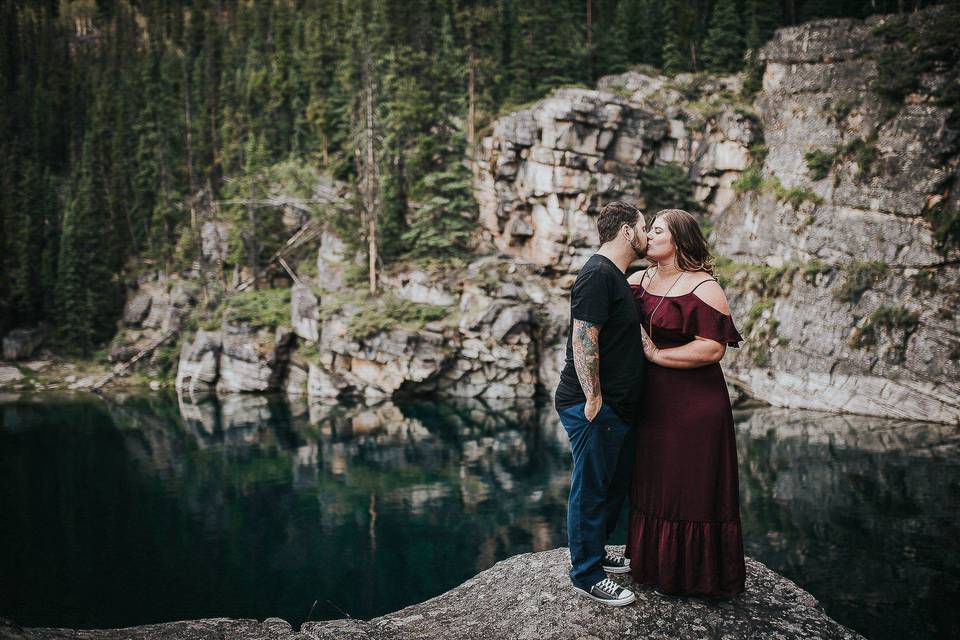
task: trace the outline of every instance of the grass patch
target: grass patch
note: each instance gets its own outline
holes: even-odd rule
[[[375,334],[396,329],[415,331],[421,329],[429,322],[446,319],[450,314],[450,309],[444,306],[419,304],[398,297],[390,293],[372,296],[355,291],[348,291],[322,297],[320,315],[323,320],[338,315],[349,315],[346,323],[349,336],[356,340],[362,340]]]
[[[807,167],[813,180],[820,180],[826,178],[836,159],[836,152],[825,151],[821,150],[809,150],[804,153],[804,160]]]
[[[746,169],[730,186],[739,195],[746,193],[771,193],[778,201],[788,203],[792,208],[797,208],[805,202],[810,202],[814,204],[822,204],[822,198],[807,188],[798,186],[786,189],[777,177],[764,178],[758,169],[751,166]]]
[[[758,143],[750,146],[749,150],[751,158],[751,164],[755,166],[762,166],[769,152],[769,149],[767,145],[762,143]]]
[[[812,191],[804,187],[797,186],[790,188],[784,187],[780,181],[776,177],[765,180],[765,188],[769,189],[770,191],[778,201],[788,203],[791,207],[797,208],[805,202],[810,202],[816,205],[824,203],[822,198]]]
[[[859,106],[859,102],[850,100],[844,98],[840,98],[831,102],[828,108],[828,113],[836,123],[839,123],[846,119],[853,110]]]
[[[261,289],[259,290],[248,290],[234,294],[223,303],[223,312],[222,316],[225,321],[234,324],[247,324],[254,328],[265,327],[275,327],[286,324],[290,325],[290,289]]]
[[[948,208],[942,200],[924,211],[924,218],[930,223],[934,240],[942,252],[953,247],[960,246],[960,207],[955,206]]]
[[[822,262],[816,259],[813,259],[802,266],[801,271],[806,282],[813,283],[820,274],[828,274],[833,271],[833,267]]]
[[[882,306],[876,310],[868,317],[866,322],[853,333],[850,340],[850,345],[855,348],[864,348],[877,345],[878,339],[878,333],[881,329],[890,332],[901,329],[905,334],[904,342],[896,348],[902,360],[906,349],[906,344],[910,336],[919,327],[919,313],[908,309],[902,306]]]
[[[888,272],[888,268],[885,263],[878,261],[854,261],[845,269],[844,279],[839,286],[832,291],[835,299],[855,305],[859,302],[863,294],[878,283]]]
[[[739,195],[750,192],[758,192],[762,189],[764,182],[762,175],[759,170],[751,166],[744,170],[738,178],[731,184],[731,188]]]

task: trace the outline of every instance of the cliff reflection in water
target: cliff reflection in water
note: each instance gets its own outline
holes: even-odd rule
[[[261,396],[232,396],[195,402],[155,393],[149,396],[115,396],[104,402],[46,398],[0,404],[0,497],[5,518],[0,521],[0,575],[16,577],[0,583],[0,614],[32,626],[109,627],[186,618],[281,616],[299,625],[317,599],[312,618],[371,617],[437,595],[509,555],[565,545],[565,512],[570,460],[565,434],[550,405],[510,401],[415,402],[369,406],[329,406]],[[830,615],[870,637],[949,637],[960,631],[953,604],[960,593],[957,509],[960,504],[960,440],[954,427],[758,408],[737,415],[746,551],[815,594]]]

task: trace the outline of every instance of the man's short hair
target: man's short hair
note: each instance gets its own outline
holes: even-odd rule
[[[597,227],[601,245],[614,239],[623,225],[634,226],[641,213],[638,208],[626,202],[617,200],[606,204],[601,211],[597,219]]]

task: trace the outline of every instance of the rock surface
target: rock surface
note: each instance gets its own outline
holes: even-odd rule
[[[42,342],[45,333],[44,329],[42,327],[31,329],[15,329],[3,337],[2,345],[3,347],[3,357],[8,360],[19,360],[31,357]]]
[[[956,206],[949,186],[959,178],[957,132],[949,129],[947,108],[936,104],[927,96],[911,96],[901,104],[890,104],[871,88],[878,75],[877,53],[882,47],[881,28],[904,18],[891,16],[854,20],[827,20],[779,30],[760,53],[765,65],[763,89],[755,102],[769,152],[762,166],[762,177],[817,195],[798,205],[780,201],[768,188],[745,194],[715,218],[713,241],[718,252],[733,259],[728,290],[734,314],[745,328],[748,348],[732,354],[728,372],[741,381],[749,393],[776,405],[948,422],[960,420],[960,271],[958,250],[938,247],[924,213],[935,202]],[[806,153],[837,154],[821,179],[807,167]],[[940,7],[906,17],[912,30],[939,18]],[[842,154],[836,150],[854,142],[876,156],[867,164],[868,154]]]
[[[163,624],[108,631],[80,631],[49,629],[22,629],[9,622],[0,627],[0,637],[16,640],[102,639],[159,640],[202,640],[219,638],[295,640],[445,639],[486,640],[493,638],[539,639],[610,638],[691,639],[706,638],[861,639],[860,635],[829,618],[811,595],[751,558],[747,560],[747,591],[732,601],[663,598],[646,589],[637,588],[637,603],[617,609],[583,600],[569,588],[567,549],[561,549],[515,556],[499,563],[456,588],[436,598],[369,621],[348,619],[304,623],[298,633],[282,620],[271,618],[263,621],[217,619]]]
[[[574,273],[598,247],[594,218],[604,203],[622,197],[645,204],[644,170],[671,165],[688,175],[695,199],[707,210],[723,210],[734,198],[729,184],[750,163],[750,146],[760,137],[753,118],[729,100],[709,107],[686,100],[678,89],[729,96],[739,88],[738,78],[716,78],[701,85],[690,75],[669,79],[630,72],[600,80],[600,90],[564,88],[526,110],[515,112],[496,122],[491,135],[482,141],[477,189],[481,223],[487,237],[499,251],[557,271]]]

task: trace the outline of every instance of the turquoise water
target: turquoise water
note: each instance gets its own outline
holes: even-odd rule
[[[506,556],[565,545],[564,522],[570,460],[564,435],[550,406],[529,402],[414,402],[364,407],[310,405],[267,397],[232,397],[189,405],[166,393],[97,398],[56,396],[3,400],[0,411],[0,614],[27,626],[103,628],[200,617],[283,617],[296,626],[308,618],[373,617],[442,593]],[[960,521],[960,438],[955,427],[759,408],[737,413],[746,552],[813,592],[830,615],[870,638],[943,638],[960,636]]]

